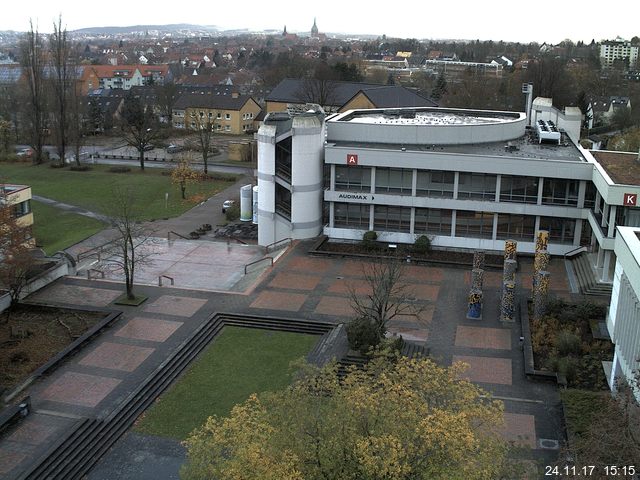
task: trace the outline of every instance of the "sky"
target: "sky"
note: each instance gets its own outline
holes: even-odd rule
[[[568,38],[575,42],[640,36],[639,8],[637,0],[616,0],[613,5],[616,11],[607,11],[602,0],[529,1],[507,0],[464,0],[452,1],[424,0],[420,1],[406,0],[402,2],[326,0],[311,2],[296,0],[221,2],[190,0],[183,2],[158,1],[153,4],[143,1],[105,5],[76,0],[25,0],[16,2],[7,0],[0,16],[0,30],[28,31],[30,18],[42,33],[50,33],[54,21],[61,13],[64,26],[71,30],[87,27],[182,23],[214,25],[222,29],[281,30],[285,24],[289,32],[309,32],[315,16],[321,33],[329,33],[386,35],[390,37],[429,39],[457,39],[557,43]]]

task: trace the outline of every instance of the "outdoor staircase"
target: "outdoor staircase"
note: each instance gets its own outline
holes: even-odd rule
[[[338,363],[338,377],[343,378],[351,367],[361,369],[365,367],[367,362],[367,358],[353,352],[342,357]],[[400,355],[410,358],[426,358],[429,354],[429,349],[422,345],[409,341],[405,341]]]
[[[570,260],[578,282],[578,287],[581,294],[592,296],[610,296],[612,291],[612,284],[598,282],[596,273],[592,266],[587,253],[582,253],[571,258]]]
[[[71,480],[83,478],[98,461],[133,424],[140,414],[152,404],[155,400],[184,370],[226,325],[320,335],[332,329],[334,325],[329,323],[228,314],[218,314],[211,318],[197,329],[145,380],[112,412],[105,418],[87,418],[79,420],[69,432],[54,444],[29,468],[20,474],[19,480],[49,479],[54,480]]]

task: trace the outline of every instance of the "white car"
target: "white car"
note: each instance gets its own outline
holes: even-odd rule
[[[226,213],[226,211],[227,209],[232,207],[235,203],[235,200],[227,200],[223,202],[222,209],[222,213]]]

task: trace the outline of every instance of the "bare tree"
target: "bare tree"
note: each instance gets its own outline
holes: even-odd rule
[[[145,151],[151,146],[153,141],[158,137],[160,127],[154,113],[150,107],[145,108],[140,98],[134,97],[130,92],[125,98],[123,104],[121,125],[123,136],[128,145],[134,147],[138,151],[141,170],[144,170],[144,159]]]
[[[71,44],[67,36],[66,28],[63,29],[61,16],[59,16],[57,24],[53,23],[53,33],[49,38],[50,56],[51,60],[50,79],[53,96],[53,123],[57,148],[60,164],[65,165],[66,152],[69,141],[71,124],[70,113],[72,109],[71,101],[78,98],[71,92],[75,88],[76,68],[70,61],[72,50]]]
[[[333,111],[336,109],[335,104],[337,100],[337,93],[338,83],[331,79],[321,78],[305,78],[300,88],[296,93],[296,97],[302,102],[318,104],[327,111]]]
[[[370,321],[377,329],[381,337],[386,334],[389,321],[400,315],[418,315],[422,310],[422,306],[413,301],[414,295],[409,285],[404,282],[403,265],[399,258],[388,261],[380,260],[372,263],[365,267],[363,272],[368,291],[364,296],[360,295],[353,286],[349,285],[349,293],[352,307],[358,318]]]
[[[45,139],[45,131],[47,115],[47,106],[44,82],[44,73],[45,59],[42,39],[36,28],[35,32],[31,21],[30,30],[25,36],[20,45],[22,64],[25,70],[26,78],[26,124],[30,145],[34,150],[33,163],[38,164],[42,163]]]
[[[202,118],[196,115],[196,120],[197,140],[200,147],[202,157],[204,166],[203,170],[205,175],[208,173],[208,158],[213,152],[214,124],[210,117]]]
[[[16,215],[15,207],[9,199],[7,189],[0,185],[0,286],[9,291],[12,306],[18,302],[27,279],[35,264],[35,260],[31,253],[31,229],[20,222]]]
[[[116,271],[123,273],[125,281],[126,295],[129,300],[135,299],[134,288],[135,273],[138,267],[148,263],[153,252],[149,247],[153,240],[151,231],[142,224],[140,217],[139,207],[131,189],[116,189],[112,196],[109,207],[104,209],[111,218],[112,226],[116,232],[116,237],[105,249],[108,256],[107,264],[114,267]]]
[[[172,113],[174,104],[178,97],[178,87],[173,81],[165,81],[164,85],[156,85],[155,89],[157,101],[162,115],[167,121],[170,124],[172,120]]]

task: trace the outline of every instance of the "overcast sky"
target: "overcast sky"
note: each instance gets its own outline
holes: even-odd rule
[[[223,29],[247,28],[252,30],[281,29],[285,24],[289,32],[309,32],[315,16],[320,32],[386,35],[391,37],[416,38],[474,39],[557,43],[568,37],[576,42],[609,39],[619,36],[628,39],[635,35],[640,36],[639,5],[638,0],[617,0],[607,9],[603,0],[527,1],[510,0],[444,1],[440,0],[366,1],[325,0],[308,2],[297,0],[277,0],[272,2],[251,0],[241,2],[193,0],[178,2],[160,1],[152,3],[144,1],[105,4],[75,0],[4,0],[0,20],[0,30],[27,30],[30,17],[42,32],[51,32],[53,21],[60,13],[68,30],[100,26],[123,26],[145,24],[189,23],[216,26]]]

